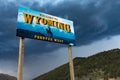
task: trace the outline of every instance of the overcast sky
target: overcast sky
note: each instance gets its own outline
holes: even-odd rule
[[[19,6],[23,6],[34,10],[39,11],[56,16],[71,20],[74,22],[74,25],[76,37],[76,46],[73,46],[73,57],[86,57],[105,50],[108,50],[116,48],[120,48],[120,0],[53,0],[55,1],[49,0],[0,0],[0,73],[4,73],[16,76],[17,76],[18,53],[19,51],[19,37],[16,37],[17,16]],[[57,67],[64,63],[68,62],[68,52],[67,45],[60,44],[56,43],[52,43],[43,41],[29,39],[25,39],[25,53],[24,74],[24,80],[31,80],[31,79]]]

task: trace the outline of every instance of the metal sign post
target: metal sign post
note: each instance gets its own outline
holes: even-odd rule
[[[18,79],[16,80],[22,80],[23,74],[23,70],[24,58],[24,38],[22,37],[20,37],[19,52],[19,56],[18,67]]]
[[[69,61],[70,73],[70,80],[75,80],[74,73],[74,69],[72,56],[72,46],[70,45],[68,45],[68,53]]]

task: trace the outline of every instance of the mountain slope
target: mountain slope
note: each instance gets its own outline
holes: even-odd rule
[[[9,75],[0,73],[0,80],[17,80],[17,78]]]
[[[120,49],[115,49],[107,51],[106,51],[99,53],[95,55],[90,56],[85,58],[82,58],[78,57],[74,59],[74,63],[75,75],[76,80],[97,80],[101,79],[104,80],[108,80],[110,78],[114,78],[118,79],[116,78],[120,77]],[[65,64],[49,72],[38,77],[32,80],[69,80],[69,67],[68,63],[66,64]],[[118,80],[120,80],[119,78]]]

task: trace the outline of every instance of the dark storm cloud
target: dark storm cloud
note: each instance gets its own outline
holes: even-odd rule
[[[86,45],[84,44],[89,44],[97,40],[103,39],[103,38],[111,36],[120,34],[120,21],[119,16],[120,12],[119,10],[120,6],[118,2],[120,1],[116,0],[117,1],[109,0],[105,0],[98,4],[99,0],[94,2],[92,2],[84,6],[85,5],[80,5],[80,4],[77,0],[75,1],[67,1],[57,6],[51,8],[50,5],[46,6],[48,8],[48,12],[51,14],[64,17],[67,16],[69,17],[67,18],[74,21],[74,22],[76,37],[76,42],[77,46]]]
[[[0,59],[17,59],[19,46],[19,39],[20,38],[16,37],[16,33],[17,19],[17,11],[18,5],[15,5],[17,4],[13,2],[9,2],[9,4],[5,5],[7,4],[1,4],[0,7],[3,9],[0,9],[0,23],[1,21],[0,26]],[[34,40],[29,39],[25,39],[25,52],[26,54],[24,55],[35,54],[39,53],[40,54],[49,52],[53,51],[53,48],[56,48],[56,50],[59,49],[59,45],[61,44],[55,45],[51,47],[51,45],[55,44],[56,43],[52,43]],[[37,6],[35,7],[32,8],[38,9],[39,6],[38,6],[36,2],[32,4]],[[26,5],[26,3],[23,3],[23,5]]]
[[[6,59],[11,58],[16,59],[14,58],[18,59],[17,58],[16,56],[18,51],[17,52],[18,48],[18,44],[17,42],[18,40],[15,35],[16,23],[17,8],[15,3],[11,2],[10,3],[6,5],[4,2],[0,1],[0,34],[1,32],[0,39],[0,59]]]
[[[84,1],[84,3],[81,3],[82,0],[81,1],[75,0],[67,0],[69,1],[64,1],[55,5],[49,3],[45,5],[41,6],[40,5],[37,1],[32,3],[32,4],[28,2],[23,2],[19,4],[18,4],[14,2],[8,2],[10,3],[6,5],[2,4],[0,6],[1,10],[0,8],[0,58],[2,58],[3,54],[8,55],[13,58],[14,58],[13,54],[18,55],[19,40],[20,39],[15,36],[17,23],[17,9],[19,5],[22,5],[38,11],[41,11],[46,13],[64,18],[66,18],[74,21],[75,32],[76,36],[76,44],[77,46],[86,45],[98,40],[108,37],[120,34],[120,12],[119,7],[120,9],[120,4],[119,0],[97,0],[99,1],[93,0],[89,0],[91,1],[86,0],[86,2]],[[42,41],[27,39],[25,41],[25,51],[26,55],[31,54],[35,54],[39,53],[39,54],[51,52],[58,49],[64,45],[52,43]]]

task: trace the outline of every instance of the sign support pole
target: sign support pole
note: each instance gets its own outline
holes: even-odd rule
[[[68,51],[69,61],[70,73],[70,80],[75,80],[74,73],[74,69],[72,56],[72,46],[70,45],[68,45]]]
[[[23,76],[23,70],[24,58],[24,38],[22,37],[20,37],[19,52],[19,56],[18,67],[18,79],[16,80],[22,80]]]

